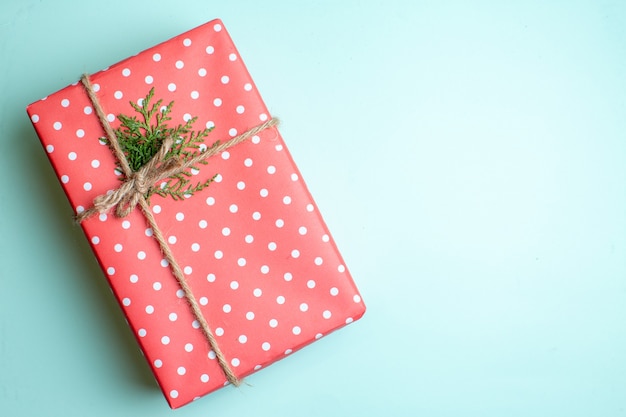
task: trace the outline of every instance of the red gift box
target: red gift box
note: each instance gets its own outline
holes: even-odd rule
[[[208,159],[208,164],[192,170],[190,179],[196,184],[215,178],[209,187],[179,200],[151,194],[149,208],[182,271],[227,363],[238,378],[247,376],[362,316],[366,308],[313,200],[276,127],[268,127],[251,138]],[[126,217],[116,217],[115,210],[95,214],[80,223],[168,403],[174,409],[229,383],[224,373],[162,251],[142,211],[136,208]],[[148,92],[154,87],[154,98],[173,103],[170,114],[172,125],[182,124],[197,116],[193,129],[212,128],[205,142],[208,147],[217,140],[223,142],[272,119],[221,20],[214,20],[90,76],[93,89],[112,129],[121,126],[116,116],[134,114],[129,100],[141,106]],[[91,102],[82,84],[76,83],[28,106],[28,113],[74,211],[79,214],[92,207],[95,198],[120,188],[122,175]]]

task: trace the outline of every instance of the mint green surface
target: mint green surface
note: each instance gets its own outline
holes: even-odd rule
[[[0,347],[0,416],[257,416],[436,416],[525,417],[626,416],[626,1],[520,1],[516,2],[386,1],[148,1],[0,0]],[[364,318],[247,379],[250,386],[223,389],[174,412],[168,409],[88,247],[26,115],[24,106],[77,80],[82,72],[93,72],[216,17],[223,19],[271,111],[283,120],[282,132],[369,306]]]

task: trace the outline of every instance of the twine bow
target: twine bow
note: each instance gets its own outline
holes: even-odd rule
[[[174,257],[151,211],[146,197],[155,183],[179,174],[214,155],[246,140],[250,137],[268,128],[278,125],[278,119],[273,118],[225,142],[211,146],[194,157],[182,162],[174,158],[167,158],[168,153],[174,143],[174,138],[170,137],[165,138],[159,151],[143,166],[136,173],[132,170],[112,128],[108,121],[87,74],[83,74],[81,81],[87,93],[106,135],[113,153],[119,164],[125,179],[121,186],[112,192],[96,197],[91,208],[78,214],[76,218],[79,223],[97,213],[104,213],[114,208],[116,217],[125,217],[139,206],[156,239],[165,258],[169,263],[172,272],[184,293],[193,314],[199,323],[202,332],[216,356],[218,362],[228,381],[238,387],[242,382],[234,373],[222,352],[178,263]]]

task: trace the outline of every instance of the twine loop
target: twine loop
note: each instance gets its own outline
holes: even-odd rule
[[[173,275],[183,291],[192,313],[200,325],[200,329],[205,337],[228,381],[238,387],[242,382],[234,373],[220,348],[182,271],[160,229],[150,209],[147,198],[155,183],[179,174],[214,155],[240,143],[252,136],[268,128],[278,125],[278,119],[272,118],[223,143],[216,143],[194,157],[182,162],[175,158],[168,158],[167,155],[174,143],[174,138],[170,137],[165,138],[158,152],[143,166],[135,173],[131,168],[113,130],[108,121],[94,90],[88,75],[84,74],[81,80],[106,135],[113,153],[117,160],[124,176],[124,181],[117,189],[95,198],[92,207],[76,216],[79,223],[95,214],[107,212],[115,208],[115,215],[120,218],[128,215],[139,206],[158,243],[165,258],[169,263]]]

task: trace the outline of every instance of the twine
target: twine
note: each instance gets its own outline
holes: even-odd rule
[[[159,151],[152,159],[136,172],[133,172],[112,128],[108,121],[87,74],[83,74],[81,81],[95,110],[99,120],[105,132],[110,145],[124,175],[125,179],[122,185],[111,193],[99,196],[94,199],[92,207],[77,215],[77,221],[81,222],[94,214],[107,212],[115,207],[115,216],[124,217],[131,213],[138,204],[150,227],[164,256],[168,262],[173,274],[184,293],[193,314],[199,323],[202,332],[216,356],[219,365],[230,383],[236,386],[241,385],[241,381],[234,373],[220,348],[180,267],[156,222],[145,196],[157,182],[183,172],[208,158],[244,141],[256,134],[279,123],[278,119],[273,118],[223,143],[210,147],[193,158],[183,162],[179,160],[164,159],[175,139],[169,137],[165,139]]]

